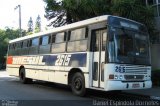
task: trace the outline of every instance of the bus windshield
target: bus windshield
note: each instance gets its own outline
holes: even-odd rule
[[[149,42],[148,35],[147,33],[143,31],[138,29],[138,27],[134,26],[132,28],[126,27],[124,27],[128,25],[127,24],[124,26],[117,26],[119,27],[112,25],[114,26],[110,26],[109,30],[110,37],[112,37],[112,41],[114,45],[112,45],[114,49],[111,50],[115,50],[111,52],[114,54],[114,60],[112,60],[112,62],[128,64],[137,64],[146,65],[150,65],[149,47]],[[131,26],[130,24],[129,26]]]

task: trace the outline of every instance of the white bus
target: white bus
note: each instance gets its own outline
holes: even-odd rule
[[[151,88],[152,84],[151,79],[151,68],[149,42],[149,35],[144,25],[135,21],[115,16],[109,15],[104,15],[67,25],[43,32],[19,38],[9,41],[7,64],[7,70],[10,76],[19,76],[22,83],[28,83],[33,80],[40,80],[70,85],[73,93],[80,96],[84,95],[87,88],[105,91],[118,90],[140,89]]]

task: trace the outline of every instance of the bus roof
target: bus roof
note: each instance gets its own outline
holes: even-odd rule
[[[111,16],[113,15],[102,15],[104,16],[100,16],[92,18],[77,22],[70,24],[55,28],[42,32],[37,33],[30,35],[22,37],[15,39],[9,41],[9,43],[12,43],[28,39],[41,36],[53,33],[64,31],[69,29],[73,29],[76,28],[81,27],[92,24],[102,22],[107,20],[109,16]],[[121,17],[115,16],[112,17],[115,17],[120,18],[130,21],[140,24],[142,24],[135,21]]]
[[[26,36],[11,40],[8,42],[11,43],[21,41],[23,40],[32,38],[41,36],[47,34],[45,35],[52,33],[60,32],[68,29],[72,29],[85,26],[87,25],[96,23],[101,22],[107,20],[109,15],[102,15],[104,16],[100,16],[92,18],[77,22],[70,24],[55,28],[42,32],[33,34],[31,35]]]

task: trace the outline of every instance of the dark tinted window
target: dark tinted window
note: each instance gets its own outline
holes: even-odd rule
[[[27,46],[30,47],[32,46],[32,40],[28,40],[27,42]]]
[[[23,48],[27,47],[28,41],[26,40],[24,41],[23,42]]]
[[[13,42],[12,44],[9,45],[9,49],[11,50],[15,49],[14,46]]]
[[[52,39],[51,43],[55,43],[55,37],[57,36],[53,34],[52,37]]]
[[[16,43],[16,48],[21,48],[22,43],[21,42],[17,42],[19,43]]]

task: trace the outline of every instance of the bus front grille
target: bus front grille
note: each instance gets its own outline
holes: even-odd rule
[[[147,67],[145,66],[129,66],[129,65],[125,67],[125,73],[128,74],[137,74],[141,75],[144,74],[142,75],[147,74]]]
[[[133,80],[131,81],[138,80],[143,80],[144,79],[144,75],[124,75],[125,80]]]

